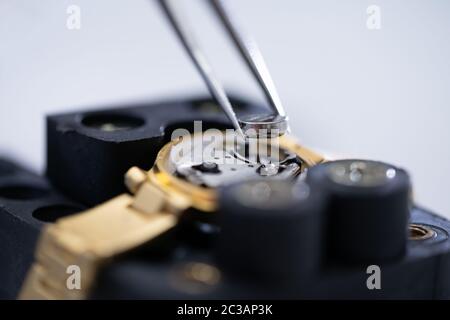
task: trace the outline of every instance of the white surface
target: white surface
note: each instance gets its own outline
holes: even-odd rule
[[[450,128],[448,124],[450,112],[450,0],[341,0],[300,0],[230,0],[240,17],[244,18],[246,28],[252,31],[262,49],[290,118],[293,131],[305,144],[336,153],[383,160],[405,167],[412,174],[417,200],[424,205],[450,218],[450,202],[448,192],[450,188]],[[39,171],[44,168],[44,114],[87,106],[164,97],[186,93],[205,92],[204,86],[152,0],[0,0],[0,153],[12,155]],[[261,96],[243,70],[219,29],[211,27],[212,19],[196,0],[183,0],[192,7],[192,17],[218,72],[227,86],[250,96]],[[66,9],[71,3],[81,7],[81,31],[69,31],[66,27]],[[372,4],[380,5],[382,30],[371,31],[366,28],[366,8]]]

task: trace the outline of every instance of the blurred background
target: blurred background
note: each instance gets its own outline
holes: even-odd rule
[[[418,203],[450,218],[450,125],[450,1],[446,0],[244,0],[228,0],[244,26],[254,35],[265,57],[290,119],[293,132],[305,144],[333,154],[382,160],[404,167],[411,173]],[[0,0],[0,154],[12,157],[37,171],[43,172],[45,165],[45,114],[141,101],[207,93],[197,73],[166,22],[155,0]],[[181,0],[210,59],[226,88],[250,98],[263,101],[262,95],[251,79],[203,0]],[[71,4],[80,7],[81,29],[67,29],[67,9]],[[371,4],[379,6],[381,29],[372,30],[366,26],[369,16],[366,11]]]

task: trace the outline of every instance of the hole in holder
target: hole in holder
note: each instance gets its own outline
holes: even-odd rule
[[[113,132],[129,130],[135,129],[145,124],[144,120],[138,117],[128,115],[116,114],[91,114],[83,117],[81,122],[84,126],[106,132]]]
[[[60,218],[68,216],[82,211],[83,209],[75,206],[69,205],[63,205],[57,204],[59,205],[52,205],[39,208],[35,210],[32,214],[33,217],[41,222],[50,223],[54,222]]]
[[[418,241],[422,241],[433,238],[436,236],[436,232],[431,228],[430,227],[418,224],[410,224],[409,227],[409,240]]]
[[[203,113],[220,114],[224,114],[224,111],[222,109],[215,101],[206,99],[200,99],[192,101],[192,105],[193,109],[199,112]],[[234,99],[230,99],[230,101],[233,106],[234,110],[239,111],[246,110],[244,109],[248,106],[245,102]]]
[[[191,120],[189,121],[184,121],[173,123],[164,127],[164,139],[166,142],[170,141],[172,137],[172,133],[176,130],[180,129],[184,129],[191,133],[195,133],[195,120]],[[231,128],[230,125],[225,122],[217,121],[202,121],[201,126],[202,131],[207,131],[205,130],[212,129],[225,130]]]
[[[41,188],[33,186],[21,185],[15,185],[11,186],[6,186],[0,187],[0,197],[8,199],[17,200],[30,200],[39,198],[43,197],[48,194],[48,190]]]

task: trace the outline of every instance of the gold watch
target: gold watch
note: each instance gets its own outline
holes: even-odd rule
[[[188,209],[193,208],[206,215],[213,214],[217,210],[218,187],[256,177],[263,179],[296,179],[308,168],[324,161],[322,156],[298,144],[292,137],[286,136],[259,142],[257,150],[251,150],[247,141],[238,142],[227,134],[223,140],[213,138],[207,132],[182,136],[168,143],[160,150],[152,169],[147,172],[135,167],[128,170],[125,177],[125,183],[131,194],[122,194],[104,203],[86,211],[67,217],[62,218],[44,228],[40,237],[35,254],[35,261],[29,271],[19,295],[19,299],[87,299],[102,267],[115,257],[144,245],[151,245],[152,240],[177,225],[180,216]],[[77,266],[81,273],[81,282],[79,288],[74,289],[67,285],[68,275],[71,266]],[[209,149],[214,151],[214,156],[205,161],[203,150],[207,141]],[[275,139],[277,144],[277,155],[272,149]],[[263,155],[258,150],[270,150]]]

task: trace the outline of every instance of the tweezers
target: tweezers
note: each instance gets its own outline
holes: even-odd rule
[[[286,114],[282,105],[274,84],[262,55],[255,42],[252,38],[242,32],[242,29],[236,27],[236,20],[231,15],[229,10],[222,0],[205,0],[208,2],[231,39],[259,86],[262,90],[274,114],[272,116],[264,115],[253,117],[249,119],[238,119],[231,103],[227,96],[224,88],[216,76],[207,58],[197,43],[193,32],[185,16],[181,7],[181,0],[159,0],[164,12],[177,35],[196,67],[203,79],[210,93],[225,113],[238,133],[245,137],[242,129],[257,128],[276,129],[281,131],[279,135],[284,134],[288,129]]]

